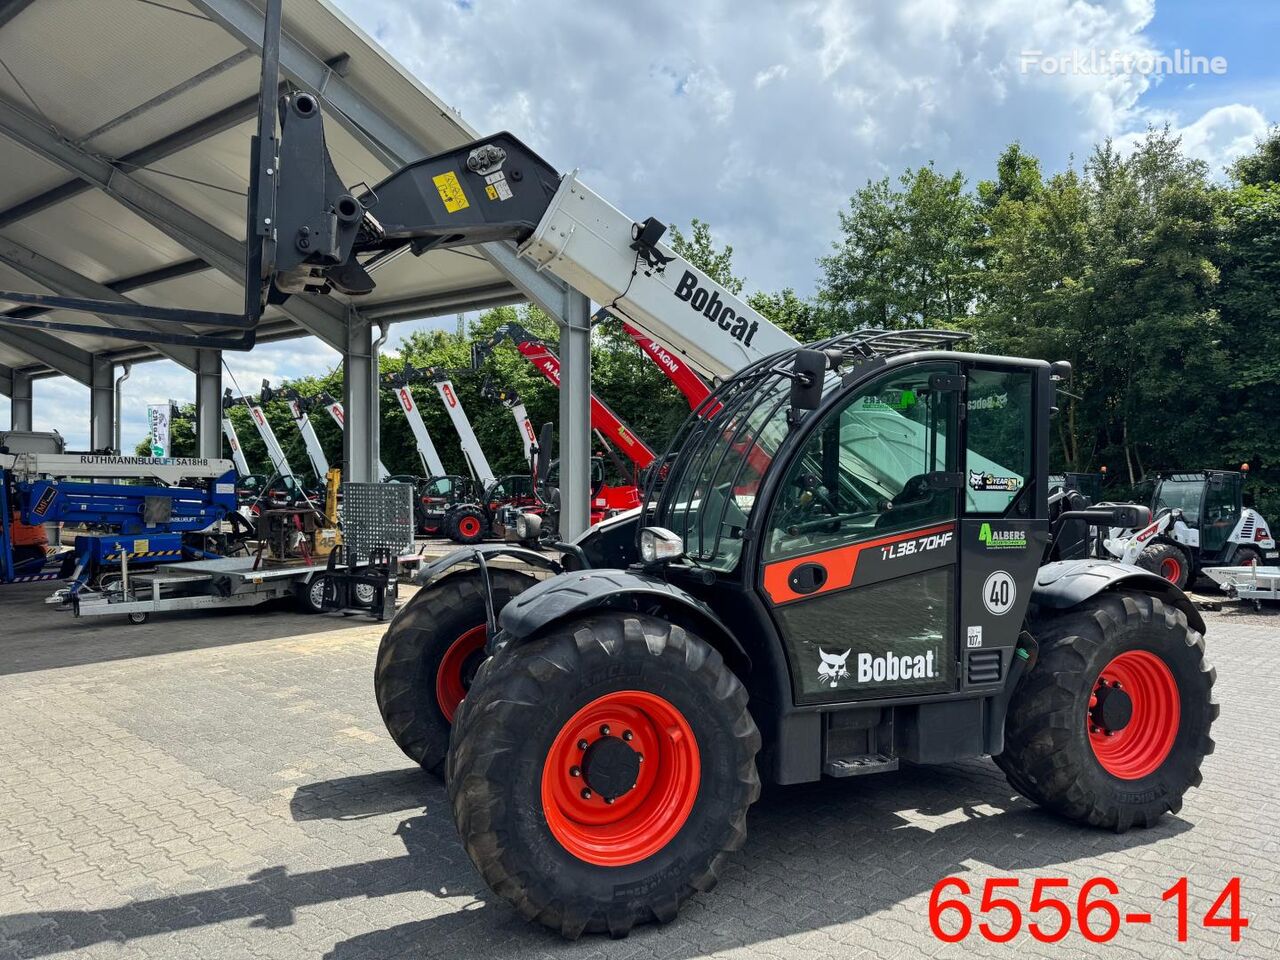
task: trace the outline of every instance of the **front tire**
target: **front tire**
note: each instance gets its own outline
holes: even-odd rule
[[[389,734],[406,755],[432,774],[442,773],[454,715],[484,657],[486,610],[481,572],[473,569],[454,573],[424,587],[395,615],[382,639],[376,660],[374,682],[376,701]],[[495,613],[536,581],[532,577],[510,570],[490,567],[489,573],[493,587]]]
[[[754,759],[762,741],[747,708],[747,692],[711,646],[686,630],[653,617],[619,612],[595,615],[553,626],[540,638],[501,651],[484,665],[459,715],[450,756],[449,794],[466,851],[491,888],[527,916],[573,939],[585,931],[625,936],[636,923],[671,921],[687,898],[714,885],[727,855],[744,843],[746,811],[761,791]]]
[[[1144,549],[1137,559],[1136,564],[1172,583],[1180,589],[1185,589],[1191,577],[1191,565],[1187,553],[1173,543],[1157,542]]]
[[[463,545],[472,545],[480,543],[484,539],[487,525],[485,515],[479,508],[471,506],[465,506],[459,508],[451,514],[448,524],[449,535],[456,542]]]
[[[1201,760],[1215,748],[1209,732],[1219,710],[1211,695],[1216,671],[1205,661],[1203,637],[1189,626],[1183,611],[1145,594],[1107,593],[1040,624],[1038,661],[1013,695],[1007,715],[1004,752],[995,759],[1013,787],[1029,799],[1069,819],[1122,832],[1134,825],[1151,826],[1165,813],[1179,811],[1185,791],[1201,783]]]

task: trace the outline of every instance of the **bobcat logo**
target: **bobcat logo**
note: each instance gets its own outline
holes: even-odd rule
[[[845,664],[852,651],[847,649],[843,654],[829,654],[819,647],[819,654],[822,661],[818,668],[818,674],[823,682],[829,681],[830,687],[835,689],[839,680],[849,677],[849,672]]]
[[[1016,476],[1000,476],[970,469],[968,483],[970,488],[976,491],[992,491],[1015,492],[1020,489],[1022,482],[1021,478]]]

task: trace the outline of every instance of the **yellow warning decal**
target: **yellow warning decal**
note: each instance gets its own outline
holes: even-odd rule
[[[433,177],[433,182],[436,187],[448,213],[455,213],[470,206],[456,174],[452,171]]]
[[[133,543],[132,553],[145,553],[149,552],[149,541],[145,539],[136,539]]]
[[[498,199],[498,193],[495,187],[491,184],[486,185],[486,194],[491,201]]]

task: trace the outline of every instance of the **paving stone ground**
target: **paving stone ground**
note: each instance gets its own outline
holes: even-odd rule
[[[1223,716],[1214,731],[1219,747],[1181,812],[1152,829],[1118,836],[1061,823],[1016,797],[988,760],[769,791],[750,813],[748,841],[714,892],[696,897],[671,926],[639,929],[622,942],[590,937],[571,944],[526,923],[488,893],[459,846],[441,787],[405,760],[383,731],[370,690],[379,626],[367,620],[274,611],[157,619],[141,627],[80,621],[38,602],[45,590],[35,586],[0,592],[0,957],[296,958],[681,958],[698,956],[853,957],[1277,957],[1280,948],[1280,614],[1233,606],[1206,615]],[[1037,943],[1024,931],[1012,945],[940,944],[928,931],[929,889],[947,875],[1019,877],[1024,907],[1034,877],[1066,876],[1075,890],[1091,876],[1110,876],[1121,886],[1121,910],[1154,912],[1153,925],[1126,928],[1107,947],[1094,947],[1074,932],[1056,946]],[[1238,944],[1196,922],[1228,877],[1241,876],[1249,927]],[[1192,943],[1177,945],[1173,916],[1159,893],[1184,874],[1192,879]]]

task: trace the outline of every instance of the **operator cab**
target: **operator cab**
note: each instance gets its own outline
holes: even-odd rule
[[[1232,535],[1243,514],[1243,486],[1241,473],[1233,471],[1206,471],[1201,473],[1176,473],[1160,479],[1156,484],[1152,499],[1152,513],[1157,516],[1163,511],[1178,511],[1187,527],[1199,532],[1199,550],[1205,561],[1211,561],[1227,552]]]
[[[842,354],[841,369],[827,373],[812,409],[799,411],[792,401],[794,378],[778,358],[729,382],[716,395],[723,409],[708,418],[691,417],[675,440],[666,482],[650,504],[654,524],[683,538],[684,559],[666,567],[670,579],[724,612],[735,634],[760,633],[760,623],[733,622],[735,615],[762,616],[779,640],[797,705],[914,696],[969,697],[1003,682],[1049,535],[1047,508],[1047,438],[1033,424],[1048,421],[1053,391],[1050,365],[1042,361],[990,357],[946,351],[963,335],[925,331],[909,335],[862,331],[816,345]],[[751,595],[749,604],[728,602],[725,594]]]

